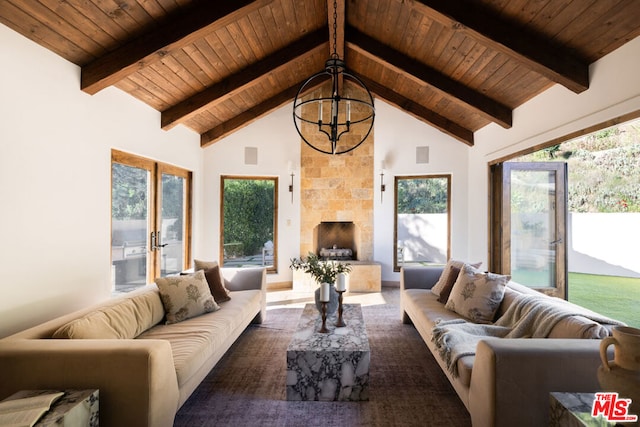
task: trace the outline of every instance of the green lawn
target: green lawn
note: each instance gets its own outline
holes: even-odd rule
[[[593,275],[578,273],[569,273],[568,297],[569,301],[626,323],[630,326],[640,327],[640,279],[611,276]]]

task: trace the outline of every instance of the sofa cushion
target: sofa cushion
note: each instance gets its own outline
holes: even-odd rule
[[[202,368],[206,361],[221,355],[226,351],[229,345],[241,331],[256,315],[261,303],[262,293],[257,290],[233,292],[232,299],[220,305],[220,310],[213,313],[207,313],[176,324],[164,325],[160,324],[140,335],[138,339],[157,339],[166,340],[170,342],[179,387],[181,387]]]
[[[229,291],[225,288],[223,280],[221,274],[220,269],[218,265],[214,266],[214,267],[204,270],[205,277],[209,287],[212,295],[217,304],[228,301],[230,299],[230,295]]]
[[[113,304],[89,313],[62,326],[51,336],[56,339],[129,339],[134,338],[161,321],[164,316],[164,308],[157,290],[137,294],[118,301]]]
[[[212,268],[219,266],[218,262],[216,261],[206,261],[195,259],[194,260],[194,271],[211,269]]]
[[[446,264],[444,268],[440,277],[434,286],[431,288],[431,292],[440,297],[441,292],[445,287],[452,279],[455,284],[459,271],[466,262],[450,259]],[[480,268],[481,262],[478,263],[470,264],[476,268]],[[457,273],[453,270],[453,266],[458,269]]]
[[[216,311],[220,308],[212,296],[203,270],[199,270],[194,275],[185,275],[156,278],[156,283],[160,292],[160,296],[166,312],[166,324],[177,323],[190,318],[206,313]]]
[[[547,338],[568,338],[591,339],[602,339],[609,335],[609,330],[603,325],[583,316],[576,315],[567,317],[559,321],[553,328]]]
[[[496,313],[504,295],[506,285],[510,278],[510,276],[501,275],[480,271],[468,264],[464,264],[454,285],[445,307],[477,323],[492,323]]]
[[[460,268],[455,266],[451,266],[451,274],[449,274],[447,281],[443,287],[438,298],[438,302],[445,304],[447,302],[452,290],[455,283],[456,282],[460,272]]]

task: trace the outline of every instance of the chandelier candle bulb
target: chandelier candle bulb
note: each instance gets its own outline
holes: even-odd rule
[[[318,120],[320,125],[320,127],[323,119],[322,103],[324,102],[321,99],[318,103]]]
[[[347,274],[343,273],[339,273],[337,277],[337,281],[336,288],[337,291],[342,292],[346,291]]]
[[[347,120],[346,118],[348,124],[349,123],[351,122],[351,114],[350,101],[347,101],[346,104]]]

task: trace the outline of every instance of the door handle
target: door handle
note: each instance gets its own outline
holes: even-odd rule
[[[157,236],[157,242],[156,249],[159,250],[159,249],[164,247],[168,245],[167,244],[163,244],[159,243],[161,242],[160,231],[156,232]]]
[[[559,239],[558,239],[549,243],[549,245],[555,245],[559,244],[563,242],[563,239],[561,238]]]
[[[156,232],[151,232],[151,251],[154,251],[159,250],[164,247],[168,245],[169,244],[160,244],[161,238],[160,232],[158,231]]]

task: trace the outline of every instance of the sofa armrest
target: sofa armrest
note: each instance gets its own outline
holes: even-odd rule
[[[261,267],[251,268],[222,268],[221,270],[224,280],[226,288],[230,291],[257,290],[261,290],[261,304],[260,311],[252,322],[260,324],[266,319],[266,291],[267,287],[266,276],[266,268]]]
[[[225,287],[230,291],[255,290],[261,290],[266,292],[266,269],[261,267],[256,268],[250,267],[252,268],[221,268],[221,272],[224,279]]]
[[[37,389],[99,389],[100,401],[100,424],[106,426],[172,426],[178,404],[179,394],[170,343],[162,340],[63,340],[45,339],[23,340],[0,340],[0,400],[20,390]]]
[[[442,273],[444,267],[440,266],[432,266],[426,267],[401,267],[400,284],[401,291],[405,289],[431,289],[436,284]]]
[[[599,352],[600,340],[572,339],[492,339],[479,341],[473,366],[469,395],[469,409],[474,427],[487,426],[539,426],[548,424],[549,410],[549,393],[554,391],[563,392],[594,392],[600,389],[597,378],[597,370],[601,363]]]

